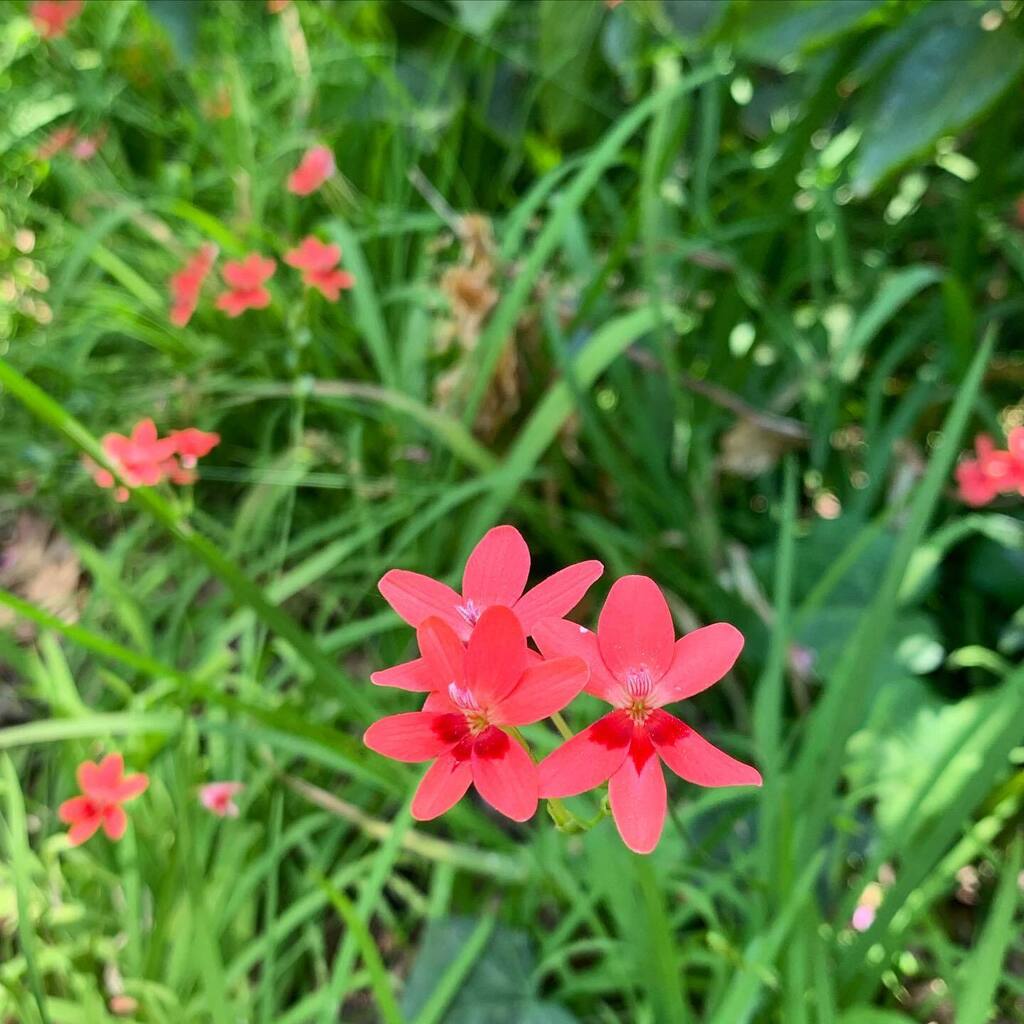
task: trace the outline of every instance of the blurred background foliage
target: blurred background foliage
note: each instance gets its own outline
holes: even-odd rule
[[[1019,498],[969,512],[955,497],[951,468],[976,433],[1024,425],[1024,4],[967,0],[624,0],[297,0],[275,15],[256,2],[88,2],[64,39],[40,40],[21,2],[0,3],[0,519],[0,734],[4,862],[0,866],[0,1019],[22,1022],[350,1022],[781,1021],[787,1024],[979,1024],[1024,1018],[1024,952],[1019,929],[1024,694],[1024,521]],[[577,615],[590,622],[615,575],[648,572],[667,590],[680,629],[724,618],[744,630],[748,646],[731,677],[685,712],[698,728],[763,769],[761,793],[670,786],[671,819],[659,850],[647,860],[625,852],[608,821],[582,837],[556,834],[543,815],[519,828],[468,802],[434,825],[412,828],[406,802],[416,775],[365,753],[357,740],[372,715],[412,709],[405,694],[370,690],[368,672],[410,656],[410,634],[376,595],[376,579],[394,565],[452,578],[484,529],[507,520],[524,529],[539,573],[580,557],[601,557],[608,570]],[[227,321],[207,296],[186,330],[168,323],[166,279],[206,239],[228,259],[256,249],[278,258],[308,232],[339,243],[357,286],[336,306],[311,298],[279,267],[270,309]],[[80,467],[79,449],[150,414],[164,430],[194,423],[224,436],[195,488],[115,506]],[[123,842],[67,850],[54,814],[80,759],[114,746],[155,779]],[[332,147],[340,175],[307,200],[286,193],[283,182],[310,144]],[[240,821],[211,820],[193,798],[199,782],[236,777],[247,781]],[[38,155],[51,132],[69,124],[99,145],[91,159]],[[527,731],[541,753],[558,741],[540,725]],[[598,705],[580,701],[569,724],[584,727]]]

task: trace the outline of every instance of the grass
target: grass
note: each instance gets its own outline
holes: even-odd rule
[[[61,39],[41,41],[19,1],[0,4],[0,75],[11,116],[0,128],[0,914],[0,1018],[21,1024],[399,1022],[913,1024],[1019,1020],[1024,1004],[1020,910],[1024,613],[1024,505],[1012,496],[972,511],[956,499],[952,467],[980,430],[999,435],[1024,422],[1024,235],[1016,205],[1024,190],[1019,4],[688,4],[543,0],[535,3],[299,0],[276,16],[257,4],[91,3]],[[471,797],[434,823],[414,823],[407,808],[420,771],[370,754],[359,738],[375,717],[414,708],[407,694],[370,686],[369,673],[411,657],[413,639],[375,590],[387,568],[413,568],[457,584],[465,556],[486,529],[512,521],[530,540],[534,579],[576,559],[601,558],[607,571],[576,614],[591,625],[614,577],[646,572],[667,592],[679,632],[724,619],[744,631],[745,652],[729,677],[682,711],[703,733],[763,770],[763,790],[705,790],[669,779],[670,819],[654,855],[630,854],[607,818],[577,835],[555,831],[545,811],[517,827]],[[230,321],[214,309],[212,281],[186,329],[168,323],[166,281],[203,239],[217,242],[223,261],[256,249],[277,258],[309,232],[338,243],[357,284],[336,306],[302,290],[293,271],[279,264],[269,307]],[[120,506],[80,468],[81,455],[105,462],[98,438],[151,415],[164,430],[194,423],[223,436],[193,487],[139,488]],[[74,791],[75,765],[114,748],[152,779],[123,840],[68,848],[55,808]],[[340,173],[302,200],[283,187],[305,148],[321,141],[333,149]],[[34,155],[49,131],[64,123],[105,137],[92,160]],[[243,779],[240,818],[219,820],[201,808],[195,790],[210,779]],[[581,699],[565,715],[574,732],[595,719],[598,704]],[[600,818],[599,792],[566,802],[580,820]],[[860,933],[851,919],[868,892],[878,897],[873,923]],[[524,729],[538,755],[561,742],[552,727]],[[890,116],[934,134],[912,148]],[[457,289],[451,271],[475,273],[473,288]]]

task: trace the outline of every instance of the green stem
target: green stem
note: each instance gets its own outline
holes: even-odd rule
[[[550,716],[553,723],[561,735],[564,740],[570,740],[575,736],[565,721],[560,712],[555,712]]]
[[[120,475],[117,467],[111,464],[97,439],[77,420],[66,412],[61,405],[6,362],[0,358],[0,384],[19,400],[40,420],[61,434],[81,451],[113,474],[129,490],[132,502],[144,509],[180,543],[194,553],[230,590],[239,603],[249,606],[268,627],[288,642],[312,670],[317,680],[335,696],[366,717],[372,714],[369,702],[356,687],[338,685],[349,682],[316,643],[291,616],[269,600],[261,588],[212,542],[194,529],[174,506],[151,488],[130,486]]]

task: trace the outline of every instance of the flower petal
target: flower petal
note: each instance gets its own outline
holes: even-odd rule
[[[127,815],[119,805],[111,805],[103,810],[103,828],[107,836],[114,841],[120,840],[126,831],[127,823]]]
[[[531,665],[523,674],[517,686],[491,710],[490,721],[496,724],[524,725],[543,720],[563,708],[578,695],[589,677],[589,671],[585,662],[578,657],[564,657],[550,660]]]
[[[472,772],[473,782],[482,798],[499,812],[516,821],[526,821],[535,813],[538,801],[538,787],[537,768],[524,748],[499,729],[492,726],[480,734],[473,746],[472,757]]]
[[[675,642],[672,665],[657,684],[653,696],[658,707],[693,696],[715,684],[732,668],[744,645],[743,635],[734,626],[724,623],[715,623],[688,633]]]
[[[424,658],[418,658],[371,674],[371,683],[380,686],[392,687],[414,692],[429,692],[433,687],[435,678]]]
[[[636,853],[647,854],[655,848],[660,838],[667,807],[666,785],[661,765],[649,738],[639,730],[622,765],[609,781],[609,799],[616,826],[624,843]]]
[[[469,730],[462,715],[419,711],[390,716],[373,723],[366,731],[362,740],[371,750],[396,760],[407,762],[425,761],[436,757],[453,746]]]
[[[462,581],[463,598],[472,602],[481,611],[493,605],[513,606],[522,595],[529,575],[530,554],[523,536],[512,526],[504,525],[490,529],[479,542],[467,560]]]
[[[614,704],[620,703],[626,694],[621,684],[612,675],[602,659],[596,634],[582,626],[568,620],[556,618],[547,618],[535,625],[533,636],[545,657],[549,658],[567,656],[578,656],[589,666],[590,676],[585,688],[587,692]]]
[[[516,603],[514,608],[527,635],[531,635],[535,627],[541,620],[549,617],[559,619],[569,613],[582,599],[590,587],[603,573],[603,563],[594,560],[574,564],[555,573],[526,592]]]
[[[454,630],[444,620],[432,615],[417,628],[417,640],[424,661],[427,665],[432,682],[431,689],[446,689],[449,684],[453,682],[462,687],[465,681],[465,664],[466,651]]]
[[[58,811],[58,817],[64,824],[72,824],[94,816],[96,812],[95,804],[88,797],[78,796],[69,799],[60,804]]]
[[[576,795],[594,788],[608,779],[622,764],[629,749],[634,730],[633,724],[624,711],[613,711],[588,727],[546,757],[539,765],[539,792],[543,798],[566,797]]]
[[[672,618],[663,594],[653,580],[644,576],[633,575],[621,578],[613,584],[599,617],[598,642],[604,662],[615,677],[624,683],[631,672],[647,671],[654,682],[660,679],[671,665],[675,636]]]
[[[419,785],[411,806],[412,817],[421,821],[430,820],[446,812],[464,796],[472,780],[471,764],[469,760],[458,760],[452,754],[447,753],[437,759],[426,772]]]
[[[450,587],[425,575],[405,570],[395,569],[385,574],[378,584],[382,596],[403,620],[415,627],[431,616],[438,616],[454,628],[460,637],[468,638],[470,627],[455,610],[462,602],[461,597]]]
[[[96,813],[91,816],[75,822],[68,831],[67,836],[71,846],[78,846],[88,840],[99,828],[103,821],[101,813]]]
[[[500,702],[518,683],[527,665],[527,650],[525,636],[516,615],[507,607],[496,605],[485,610],[470,636],[465,661],[466,686],[482,708],[488,708]]]
[[[762,777],[756,769],[731,757],[702,737],[694,730],[667,712],[655,710],[647,720],[648,734],[661,757],[672,771],[687,781],[703,786],[714,787],[741,785],[762,785]]]
[[[113,798],[113,794],[123,775],[123,757],[117,752],[106,755],[99,764],[88,761],[81,762],[77,770],[77,778],[80,788],[85,795],[101,801]]]
[[[149,784],[149,777],[144,773],[135,773],[123,778],[115,790],[115,799],[120,802],[132,800],[145,792]]]

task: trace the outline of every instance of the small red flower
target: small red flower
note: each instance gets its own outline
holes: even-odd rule
[[[251,253],[243,261],[229,261],[224,265],[222,276],[230,288],[218,297],[216,305],[230,317],[236,317],[249,308],[261,309],[267,307],[271,299],[269,291],[264,287],[264,283],[273,275],[276,269],[276,262],[257,253]]]
[[[616,708],[550,754],[539,766],[541,797],[570,797],[609,781],[609,800],[618,831],[626,845],[638,854],[652,851],[660,838],[668,801],[661,761],[682,778],[702,786],[761,785],[760,772],[724,753],[674,716],[661,709],[667,704],[691,697],[718,682],[733,665],[743,645],[742,635],[731,625],[717,622],[676,640],[670,609],[657,585],[646,576],[626,576],[613,584],[601,613],[597,634],[566,620],[550,619],[539,624],[534,635],[545,657],[577,655],[591,668],[587,690]]]
[[[976,458],[962,460],[955,470],[961,500],[973,507],[985,506],[999,495],[1018,491],[1024,495],[1024,428],[1016,428],[1009,433],[1008,450],[997,449],[989,436],[984,434],[978,435],[975,440]]]
[[[429,618],[418,628],[418,639],[431,692],[422,711],[390,716],[372,724],[363,737],[367,747],[385,756],[405,762],[434,761],[420,783],[411,808],[414,818],[427,821],[447,811],[464,795],[471,783],[491,806],[514,821],[525,821],[534,814],[538,800],[537,770],[527,751],[500,727],[535,723],[560,710],[580,692],[587,680],[587,667],[578,656],[539,661],[529,653],[521,623],[509,608],[492,607],[483,613],[465,649],[453,629],[439,618]]]
[[[385,574],[377,586],[386,601],[410,625],[417,627],[432,616],[437,616],[449,625],[463,641],[468,640],[482,614],[491,606],[505,606],[513,610],[525,634],[530,636],[541,619],[562,617],[577,605],[603,571],[603,563],[594,560],[577,563],[559,571],[524,594],[530,568],[529,550],[521,534],[512,526],[504,525],[492,529],[482,538],[468,558],[463,576],[461,595],[446,585],[422,574],[396,569]],[[431,688],[424,677],[422,658],[371,675],[374,684],[424,692]]]
[[[168,437],[174,444],[183,466],[188,469],[195,467],[199,458],[205,457],[220,441],[220,435],[214,432],[205,432],[193,426],[173,433]]]
[[[290,192],[302,196],[308,195],[320,188],[335,172],[336,167],[332,151],[324,146],[315,146],[306,152],[295,171],[289,176],[287,187]]]
[[[36,157],[41,160],[49,160],[70,146],[77,137],[77,129],[72,125],[65,125],[54,129],[36,149]]]
[[[199,797],[201,804],[208,810],[221,817],[239,817],[239,809],[233,798],[245,787],[242,783],[231,781],[221,781],[208,784],[200,788]]]
[[[213,266],[218,252],[217,245],[207,242],[188,260],[183,268],[170,277],[169,284],[171,299],[170,321],[174,326],[183,327],[189,322],[198,304],[200,293],[205,280]]]
[[[267,10],[271,13],[280,13],[290,4],[291,0],[266,0]]]
[[[71,826],[67,835],[71,845],[77,846],[89,839],[101,826],[108,837],[116,841],[122,838],[126,830],[127,818],[121,805],[141,795],[149,786],[148,776],[142,773],[125,776],[123,759],[120,753],[111,753],[98,763],[83,761],[77,769],[77,778],[82,795],[69,799],[60,805],[58,814],[61,821]]]
[[[351,288],[354,283],[354,278],[350,273],[337,268],[341,255],[341,249],[336,245],[323,243],[314,236],[307,236],[299,246],[287,252],[284,259],[287,264],[302,271],[303,282],[308,286],[316,288],[330,301],[337,301],[340,290]]]
[[[42,37],[49,39],[61,37],[66,33],[68,24],[80,15],[85,0],[34,0],[30,5],[29,12],[35,28]]]

